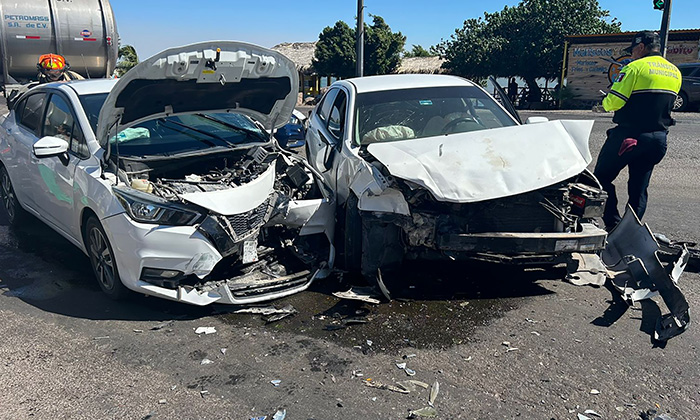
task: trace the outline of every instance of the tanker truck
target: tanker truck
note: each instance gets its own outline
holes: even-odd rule
[[[0,0],[0,85],[6,98],[13,85],[22,85],[37,79],[37,62],[40,55],[48,53],[56,53],[65,57],[72,70],[87,78],[102,78],[111,76],[116,64],[118,52],[118,35],[113,12],[109,0],[33,0],[29,1],[7,0]]]

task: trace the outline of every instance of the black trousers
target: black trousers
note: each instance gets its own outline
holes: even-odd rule
[[[647,189],[649,184],[654,166],[662,160],[667,150],[667,131],[640,133],[625,127],[618,126],[607,131],[607,139],[600,152],[595,168],[594,173],[607,193],[608,197],[603,217],[606,228],[611,229],[621,220],[615,188],[613,182],[625,166],[629,166],[628,195],[628,203],[636,213],[641,220],[646,210],[648,197]],[[623,141],[628,138],[633,138],[637,140],[637,145],[620,156],[618,154]]]

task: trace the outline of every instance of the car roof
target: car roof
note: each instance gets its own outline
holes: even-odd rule
[[[118,80],[116,79],[90,79],[88,80],[78,80],[65,83],[58,83],[55,85],[67,86],[71,88],[79,95],[84,95],[104,93],[109,93]]]
[[[354,85],[357,93],[376,92],[381,91],[405,89],[433,87],[464,86],[474,86],[474,84],[468,80],[456,76],[446,75],[405,74],[404,74],[395,74],[391,75],[387,75],[371,76],[348,79],[345,80]]]

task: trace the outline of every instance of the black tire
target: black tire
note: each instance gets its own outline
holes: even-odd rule
[[[2,207],[6,212],[10,225],[15,226],[19,226],[23,221],[27,215],[25,210],[23,209],[18,201],[8,173],[5,167],[0,164],[0,202],[2,202]]]
[[[688,97],[686,93],[682,91],[677,95],[675,102],[674,100],[673,109],[673,111],[680,112],[681,112],[685,111],[688,107]]]
[[[96,217],[90,216],[85,225],[85,244],[93,271],[98,284],[104,293],[114,300],[118,300],[126,298],[131,292],[124,286],[120,278],[116,264],[113,250],[102,226]]]
[[[345,204],[345,214],[343,226],[341,231],[343,244],[342,247],[344,269],[352,273],[360,273],[362,261],[362,221],[360,216],[358,207],[359,201],[357,197],[351,192]]]

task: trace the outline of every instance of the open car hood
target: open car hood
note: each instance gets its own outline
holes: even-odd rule
[[[415,183],[427,189],[440,201],[463,203],[482,201],[514,195],[542,188],[567,179],[582,172],[592,160],[588,145],[588,141],[594,121],[561,121],[491,129],[443,136],[372,144],[368,145],[368,151],[384,165],[393,176]]]
[[[204,112],[226,112],[233,111],[252,117],[264,125],[266,129],[279,128],[288,122],[297,100],[298,92],[298,76],[294,63],[282,54],[256,45],[234,41],[209,41],[165,50],[142,62],[127,72],[113,87],[100,112],[97,129],[97,138],[101,146],[106,147],[108,136],[113,136],[119,131],[147,120],[166,116]]]

